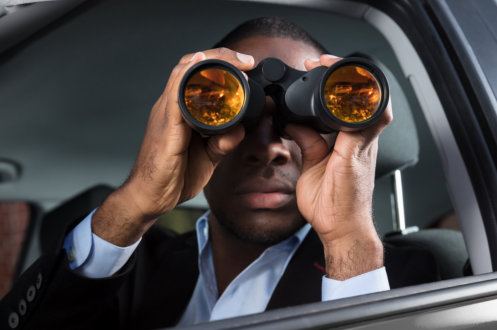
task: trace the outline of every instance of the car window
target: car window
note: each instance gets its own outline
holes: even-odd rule
[[[223,1],[208,2],[187,0],[180,2],[149,1],[145,2],[121,1],[86,3],[69,15],[54,23],[0,56],[0,97],[2,104],[0,127],[0,157],[13,160],[23,165],[22,179],[14,186],[0,186],[0,200],[16,199],[37,201],[48,212],[68,198],[96,184],[104,183],[116,187],[126,179],[138,151],[150,109],[161,92],[173,67],[184,54],[210,48],[228,31],[240,22],[253,17],[275,15],[282,16],[299,24],[335,55],[344,57],[353,54],[369,57],[384,70],[391,82],[395,121],[413,123],[415,134],[410,142],[398,137],[399,147],[395,146],[395,137],[390,137],[385,141],[393,152],[400,153],[415,143],[412,156],[401,169],[401,177],[406,227],[461,229],[457,213],[447,187],[446,173],[429,122],[422,108],[426,108],[405,76],[402,58],[380,31],[362,19],[361,7],[349,7],[358,13],[331,12],[307,8],[253,2]],[[388,171],[376,180],[374,195],[374,220],[379,234],[383,237],[397,229],[394,192],[394,172]],[[160,218],[158,224],[182,233],[192,230],[196,221],[208,207],[202,194]],[[21,242],[17,239],[8,243],[10,254],[21,255]],[[11,214],[25,212],[26,203],[5,205]],[[15,224],[26,229],[26,215]],[[3,263],[2,274],[13,273]],[[16,263],[15,258],[8,262],[10,268]]]

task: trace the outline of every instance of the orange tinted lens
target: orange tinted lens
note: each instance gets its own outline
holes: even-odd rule
[[[365,121],[372,117],[374,113],[378,110],[382,96],[379,84],[372,74],[367,70],[361,67],[352,65],[345,65],[332,72],[325,84],[324,91],[324,97],[327,108],[338,118],[343,121],[351,123],[357,123]]]
[[[243,87],[240,81],[232,74],[225,70],[217,68],[209,68],[195,73],[188,81],[185,86],[184,99],[187,108],[191,115],[198,121],[207,125],[216,126],[224,124],[229,122],[236,117],[244,105],[245,101],[245,95]]]

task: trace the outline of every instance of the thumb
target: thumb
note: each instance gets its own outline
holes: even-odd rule
[[[215,165],[220,162],[223,157],[237,147],[239,143],[243,140],[245,133],[243,125],[238,125],[238,126],[224,134],[213,136],[207,139],[206,146],[206,151],[209,158]]]
[[[302,173],[303,173],[317,164],[327,157],[330,151],[328,144],[324,138],[314,130],[305,126],[294,124],[288,124],[285,128],[286,133],[295,141],[300,148],[302,153]]]

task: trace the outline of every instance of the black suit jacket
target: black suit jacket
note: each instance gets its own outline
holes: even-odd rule
[[[2,300],[0,308],[0,329],[9,329],[17,317],[17,328],[42,329],[142,329],[172,326],[178,322],[192,295],[198,276],[196,233],[178,235],[157,226],[147,232],[139,246],[125,266],[113,277],[102,279],[91,279],[79,276],[70,270],[66,254],[62,247],[64,236],[59,238],[51,252],[46,253],[19,278],[10,293]],[[293,257],[270,299],[267,310],[321,301],[321,283],[324,272],[323,248],[316,233],[312,229]],[[419,248],[397,247],[386,245],[385,250],[385,263],[392,288],[429,282],[439,279],[439,272],[435,261],[430,252]]]

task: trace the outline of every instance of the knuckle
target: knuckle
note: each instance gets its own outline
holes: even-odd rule
[[[232,50],[228,48],[224,47],[219,47],[221,48],[217,48],[216,51],[219,57],[225,57],[230,56],[235,54],[236,53]]]
[[[172,71],[170,77],[171,75],[171,77],[175,75],[179,72],[180,68],[180,65],[178,65],[174,67]]]
[[[393,113],[391,111],[387,111],[384,116],[383,121],[385,125],[389,125],[393,120]]]
[[[221,47],[217,49],[220,54],[227,54],[232,52],[231,50],[225,47]]]
[[[184,66],[183,64],[179,64],[175,66],[172,71],[170,77],[172,78],[176,76]]]
[[[181,63],[185,63],[190,61],[194,54],[190,53],[188,54],[187,54],[181,57],[180,61],[178,62]]]
[[[220,142],[218,138],[211,138],[207,140],[208,147],[212,153],[218,156],[220,156],[224,155],[224,152],[220,146]]]

